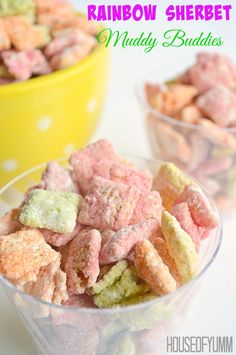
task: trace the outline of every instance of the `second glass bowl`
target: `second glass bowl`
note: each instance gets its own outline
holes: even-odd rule
[[[154,158],[157,159],[170,161],[174,163],[186,172],[196,178],[214,198],[220,211],[227,214],[231,213],[236,207],[236,128],[220,129],[216,131],[210,129],[196,124],[190,124],[165,115],[152,108],[147,99],[145,89],[146,83],[162,86],[165,82],[174,78],[179,74],[185,71],[191,64],[191,59],[178,65],[173,66],[158,68],[147,73],[140,79],[137,85],[136,92],[145,117],[145,122],[148,135],[148,139],[152,152]]]

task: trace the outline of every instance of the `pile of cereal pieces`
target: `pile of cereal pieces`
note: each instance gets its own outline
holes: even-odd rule
[[[151,108],[147,117],[147,123],[149,130],[149,135],[154,154],[157,158],[173,162],[201,182],[214,197],[221,210],[230,209],[236,205],[236,102],[236,64],[226,56],[221,54],[199,53],[195,64],[184,73],[173,80],[167,81],[164,85],[146,84],[146,94],[148,103]],[[162,119],[164,115],[175,120]]]
[[[33,77],[50,73],[54,71],[74,65],[89,55],[97,45],[96,36],[100,30],[94,22],[89,22],[85,17],[78,15],[72,5],[66,0],[0,0],[0,85],[14,82],[27,80]]]
[[[55,162],[49,162],[38,186],[33,187],[26,192],[24,200],[20,207],[11,211],[0,220],[0,273],[20,289],[44,301],[76,307],[97,307],[102,308],[119,307],[146,301],[172,292],[192,279],[198,272],[198,254],[202,239],[213,235],[218,225],[217,215],[200,188],[171,163],[163,163],[154,177],[147,171],[138,169],[118,155],[108,141],[102,140],[72,154],[69,160],[70,168],[66,169]]]

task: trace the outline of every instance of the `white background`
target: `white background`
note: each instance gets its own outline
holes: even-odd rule
[[[118,150],[138,155],[146,156],[150,155],[146,138],[143,120],[134,92],[134,87],[136,79],[143,71],[154,66],[175,65],[200,48],[191,48],[165,49],[160,46],[149,54],[145,54],[142,48],[135,48],[125,49],[117,48],[113,50],[112,59],[111,76],[107,100],[100,124],[93,140],[103,137],[110,139]],[[224,222],[224,238],[222,247],[216,260],[206,276],[197,297],[193,302],[190,313],[182,333],[188,335],[224,335],[235,336],[234,345],[236,354],[236,225],[232,219]],[[112,28],[123,29],[129,29],[130,33],[138,35],[143,31],[147,32],[152,31],[158,37],[162,37],[165,30],[172,28],[183,28],[190,34],[197,36],[201,31],[212,32],[216,37],[223,36],[226,45],[219,50],[232,54],[236,60],[236,52],[232,46],[235,41],[236,32],[235,27],[236,9],[232,15],[233,20],[228,22],[208,23],[202,22],[198,23],[188,22],[166,24],[164,11],[170,1],[138,1],[144,3],[158,3],[158,21],[154,23],[137,23],[131,22],[123,24],[119,23],[108,24]],[[2,290],[0,290],[0,355],[36,355],[35,351],[30,338],[24,329],[20,320],[6,298]],[[171,1],[176,4],[192,3],[190,1]],[[196,3],[217,3],[221,1],[197,1]],[[94,3],[116,3],[112,1],[90,1]],[[87,1],[83,5],[79,5],[78,9],[86,9]],[[226,3],[234,4],[233,0]],[[128,2],[123,0],[119,4]],[[78,5],[81,1],[74,1]]]

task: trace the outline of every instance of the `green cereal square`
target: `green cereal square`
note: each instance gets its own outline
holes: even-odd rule
[[[98,294],[107,288],[111,286],[117,281],[119,280],[124,272],[128,267],[128,263],[126,260],[122,260],[113,266],[106,275],[91,288],[90,292],[94,295]]]
[[[121,305],[122,301],[129,297],[133,296],[147,293],[149,291],[149,287],[143,282],[139,278],[136,271],[135,267],[131,266],[123,272],[119,280],[112,285],[104,289],[98,294],[94,295],[94,303],[100,308],[105,308],[116,307]]]
[[[76,223],[78,212],[82,201],[82,197],[78,194],[66,192],[53,192],[39,189],[35,189],[29,193],[29,195],[26,201],[20,211],[20,215],[19,219],[22,224],[29,227],[38,228],[44,228],[55,232],[62,233],[70,233],[74,230]]]

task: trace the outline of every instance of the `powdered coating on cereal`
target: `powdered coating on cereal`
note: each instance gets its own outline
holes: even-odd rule
[[[27,199],[22,207],[21,206],[19,221],[24,225],[29,227],[38,228],[42,228],[49,229],[55,232],[64,233],[72,233],[75,227],[78,213],[82,199],[80,195],[72,193],[59,192],[55,192],[37,189],[30,192]]]
[[[169,212],[165,211],[162,217],[162,231],[165,238],[170,255],[175,261],[180,275],[184,283],[189,281],[196,275],[198,268],[198,258],[192,238],[182,229],[179,223],[174,216],[172,216]]]
[[[40,182],[27,190],[20,207],[9,212],[0,220],[0,273],[22,291],[45,302],[69,307],[86,308],[100,308],[123,307],[151,300],[174,291],[195,276],[198,270],[198,258],[197,251],[203,239],[214,236],[218,222],[213,208],[199,187],[188,178],[175,166],[169,163],[162,164],[154,180],[148,171],[142,171],[116,153],[110,143],[105,140],[101,140],[73,154],[70,159],[71,167],[67,169],[54,162],[48,162]],[[68,323],[73,327],[79,324],[76,314],[61,312],[58,308],[52,312],[53,322],[56,328]],[[134,329],[140,329],[140,323],[130,319]],[[39,0],[42,6],[48,6],[43,1]],[[169,208],[173,215],[164,209]]]
[[[66,0],[50,0],[46,1],[40,0],[0,0],[0,56],[3,63],[1,64],[4,69],[0,74],[0,85],[4,85],[15,82],[28,80],[33,77],[48,74],[54,71],[66,68],[76,64],[91,54],[98,45],[96,37],[100,30],[100,26],[93,22],[88,20],[85,16],[78,14],[71,4]],[[11,76],[9,79],[9,72]]]

